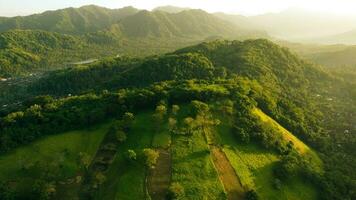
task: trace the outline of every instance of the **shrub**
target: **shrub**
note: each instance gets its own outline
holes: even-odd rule
[[[126,141],[127,137],[125,132],[121,130],[117,130],[119,131],[116,131],[116,139],[121,143],[125,141]]]
[[[282,187],[282,181],[281,183],[280,179],[276,178],[277,179],[274,179],[273,183],[273,187],[278,190],[280,190]]]
[[[257,192],[255,190],[251,190],[247,192],[246,195],[246,200],[258,200],[259,199],[258,196]]]
[[[125,153],[125,157],[127,160],[133,162],[131,161],[136,161],[137,157],[137,155],[135,151],[130,149]]]
[[[151,149],[144,149],[143,152],[144,156],[144,160],[147,167],[150,168],[154,168],[157,162],[157,160],[159,156],[159,152],[155,150]]]
[[[178,183],[172,183],[170,187],[169,186],[168,195],[168,199],[174,200],[178,199],[182,199],[180,198],[184,197],[185,193],[184,188]]]

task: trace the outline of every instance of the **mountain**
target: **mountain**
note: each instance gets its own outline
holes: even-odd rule
[[[320,37],[344,32],[350,30],[350,28],[355,27],[354,19],[350,17],[346,17],[336,16],[325,13],[314,13],[297,9],[292,8],[278,13],[274,13],[261,15],[257,16],[253,16],[250,18],[252,23],[257,26],[265,30],[273,36],[283,39],[292,39],[296,40],[300,39]]]
[[[70,55],[65,53],[67,52],[80,50],[85,44],[79,39],[73,36],[47,32],[43,31],[17,30],[12,31],[8,31],[0,34],[0,76],[9,77],[13,75],[17,75],[33,71],[37,69],[46,68],[58,62],[59,57],[62,63],[67,59],[69,59]],[[65,59],[61,58],[63,54],[69,56]]]
[[[128,17],[122,20],[118,23],[121,30],[128,37],[161,37],[205,37],[219,35],[233,37],[238,37],[244,34],[243,30],[240,31],[237,27],[229,23],[219,19],[204,11],[200,10],[189,10],[176,13],[172,13],[172,14],[160,11],[151,12],[147,11],[142,11],[134,15]]]
[[[153,9],[153,11],[162,11],[170,13],[178,13],[184,11],[189,10],[192,8],[184,7],[180,7],[172,6],[166,5],[168,6],[160,6]]]
[[[227,38],[240,39],[262,37],[267,37],[263,32],[243,29],[201,10],[188,10],[177,13],[169,13],[161,11],[150,12],[145,10],[140,11],[132,7],[127,7],[120,9],[109,9],[91,5],[78,8],[70,8],[23,17],[5,18],[0,19],[0,34],[0,54],[1,62],[0,77],[8,77],[28,74],[37,70],[51,69],[68,66],[66,63],[71,63],[89,59],[97,59],[102,56],[117,55],[137,55],[144,56],[172,51],[176,49],[203,41],[210,38]],[[64,40],[68,40],[67,44]]]
[[[15,29],[37,29],[54,32],[69,34],[81,34],[90,32],[94,32],[109,27],[114,23],[126,17],[134,14],[138,12],[138,10],[132,7],[127,7],[119,9],[109,9],[93,5],[89,5],[78,8],[69,8],[53,11],[49,11],[39,14],[21,17],[13,17],[9,18],[3,17],[0,18],[0,32]]]
[[[356,46],[349,46],[344,49],[336,51],[334,51],[324,52],[311,54],[307,56],[310,59],[319,64],[330,67],[354,66],[356,66],[356,60],[355,56],[356,52]]]
[[[212,13],[216,16],[222,19],[230,22],[241,28],[243,28],[249,30],[258,30],[262,32],[265,31],[263,28],[252,23],[252,20],[248,17],[241,15],[232,14],[228,14],[221,12],[217,12],[219,13]]]
[[[342,44],[355,45],[356,43],[356,30],[352,30],[346,32],[322,37],[310,39],[307,41],[312,41],[324,44]]]
[[[299,42],[316,42],[315,39],[325,38],[324,42],[333,43],[332,38],[328,39],[327,36],[343,33],[356,28],[355,22],[355,17],[348,17],[338,16],[327,13],[319,13],[311,12],[295,8],[291,8],[278,13],[269,13],[253,16],[248,16],[234,15],[222,13],[215,13],[216,16],[240,26],[242,28],[247,28],[266,31],[269,35],[275,38]],[[345,40],[343,43],[349,41]]]

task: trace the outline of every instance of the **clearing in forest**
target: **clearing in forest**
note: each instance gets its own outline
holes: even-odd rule
[[[150,170],[147,183],[148,183],[148,191],[151,198],[151,199],[158,200],[162,200],[166,199],[166,195],[171,182],[171,155],[169,150],[161,149],[159,149],[159,157],[155,168]]]
[[[244,190],[239,180],[239,179],[230,163],[226,156],[224,152],[220,149],[214,146],[211,146],[211,153],[214,164],[216,169],[227,193],[227,196],[229,200],[236,200],[243,199],[244,195]]]

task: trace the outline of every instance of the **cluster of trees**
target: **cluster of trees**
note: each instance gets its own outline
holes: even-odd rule
[[[199,54],[192,54],[188,53],[179,55],[167,55],[156,57],[149,57],[144,59],[140,59],[127,57],[122,57],[103,61],[98,64],[95,64],[88,67],[72,68],[53,72],[31,85],[29,91],[36,94],[41,93],[45,94],[64,95],[69,93],[76,94],[92,90],[112,89],[116,88],[137,87],[144,87],[157,82],[172,80],[207,79],[219,78],[224,78],[226,73],[224,68],[215,68],[207,58]]]

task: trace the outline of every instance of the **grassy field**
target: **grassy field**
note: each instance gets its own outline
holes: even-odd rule
[[[209,148],[202,134],[200,133],[196,133],[192,136],[174,136],[172,147],[173,161],[173,174],[172,178],[173,182],[179,182],[185,189],[186,199],[210,199],[208,198],[217,199],[226,199],[223,187],[218,177],[218,175],[211,160]]]
[[[221,118],[222,123],[216,130],[216,140],[223,146],[223,150],[227,156],[240,179],[243,186],[247,189],[255,189],[261,198],[262,199],[278,199],[282,200],[287,199],[295,200],[300,199],[306,199],[310,200],[317,199],[317,193],[313,185],[307,183],[297,177],[292,179],[288,183],[283,183],[282,187],[279,191],[273,187],[274,176],[273,175],[273,167],[279,160],[278,155],[274,152],[265,149],[256,144],[252,143],[247,145],[243,144],[240,144],[230,131],[230,126],[226,123],[228,120]]]
[[[130,149],[134,150],[139,155],[145,147],[150,149],[154,134],[154,129],[152,121],[152,112],[145,111],[137,114],[135,121],[130,131],[127,135],[128,139],[124,143],[119,146],[119,150],[113,163],[106,174],[105,173],[107,179],[96,195],[96,199],[101,200],[112,200],[116,199],[125,200],[129,200],[144,199],[145,193],[145,187],[144,183],[146,172],[145,167],[143,163],[128,163],[125,159],[125,153]]]
[[[163,124],[158,134],[152,122],[153,111],[144,111],[136,114],[136,118],[131,129],[127,134],[128,138],[124,143],[119,145],[119,149],[114,160],[106,174],[106,181],[95,194],[95,199],[102,200],[129,200],[144,199],[147,194],[145,180],[147,173],[145,166],[141,161],[129,162],[125,159],[125,154],[130,148],[136,152],[139,161],[143,148],[163,148],[172,152],[172,181],[180,183],[185,189],[186,199],[192,200],[199,199],[226,199],[226,194],[212,159],[210,149],[202,132],[196,132],[190,136],[178,135],[170,136],[167,123]],[[53,163],[61,166],[56,174],[60,174],[60,179],[73,178],[79,171],[77,159],[80,152],[84,152],[91,156],[94,155],[111,123],[102,124],[85,130],[68,132],[58,135],[48,137],[0,157],[0,180],[20,180],[28,185],[34,177],[38,177],[41,171],[40,164],[46,164],[51,167]],[[275,199],[279,200],[290,199],[306,199],[310,200],[317,199],[317,193],[314,187],[297,177],[283,183],[281,189],[277,190],[273,186],[274,179],[273,172],[273,167],[280,159],[277,153],[267,150],[252,142],[248,145],[240,144],[233,136],[228,120],[218,114],[213,114],[220,117],[221,124],[208,135],[214,144],[219,145],[226,155],[245,190],[255,189],[262,199]],[[287,139],[292,140],[298,148],[300,153],[313,155],[313,151],[276,122],[261,111],[253,111],[265,122],[269,123]],[[177,119],[180,126],[185,117],[189,115],[190,106],[182,106]],[[57,191],[65,191],[67,200],[79,191],[74,188]]]
[[[262,121],[268,124],[281,134],[284,139],[288,141],[291,141],[298,152],[302,155],[308,158],[315,169],[321,173],[322,173],[322,162],[321,160],[315,152],[304,143],[274,120],[267,115],[259,109],[255,108],[253,111],[253,115],[254,114]]]
[[[31,183],[35,179],[41,176],[43,172],[43,167],[48,169],[55,176],[57,180],[63,180],[75,176],[79,171],[78,161],[77,163],[79,153],[82,152],[87,154],[92,157],[93,157],[110,124],[110,123],[96,126],[84,130],[67,132],[62,134],[49,136],[26,146],[19,148],[14,151],[0,157],[0,180],[11,180],[17,182],[25,190],[30,189]]]

